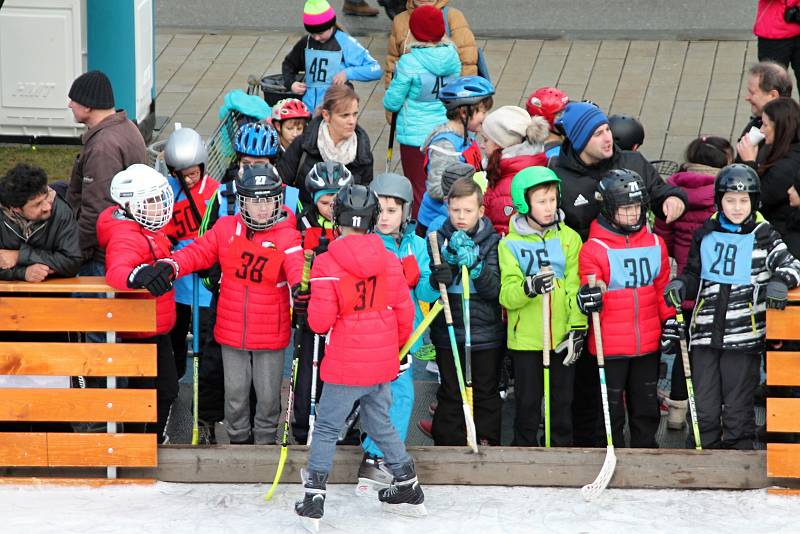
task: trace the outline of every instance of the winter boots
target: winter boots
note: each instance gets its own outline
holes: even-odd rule
[[[301,476],[305,491],[304,499],[295,503],[295,511],[301,518],[302,523],[304,527],[311,532],[318,532],[319,528],[319,523],[324,514],[324,505],[326,493],[327,473],[312,471],[301,469]]]
[[[393,473],[384,462],[383,458],[381,458],[365,453],[358,471],[358,484],[356,490],[356,495],[361,496],[368,494],[370,490],[377,490],[389,487],[394,479]]]
[[[383,505],[384,510],[393,513],[415,517],[420,517],[428,514],[424,505],[424,494],[417,478],[413,462],[404,464],[394,471],[394,480],[388,488],[379,490],[378,496]]]
[[[671,430],[681,430],[685,425],[688,408],[688,400],[674,400],[667,398],[665,400],[668,407],[668,412],[667,427]]]

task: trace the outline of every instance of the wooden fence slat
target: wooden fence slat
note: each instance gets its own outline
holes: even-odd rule
[[[0,300],[0,331],[37,331],[41,332],[66,331],[102,332],[106,331],[129,332],[154,332],[156,327],[155,299],[108,299],[13,297],[2,296]],[[53,313],[58,311],[58,315],[54,317]]]
[[[114,479],[92,478],[73,478],[51,477],[6,477],[0,476],[0,485],[19,485],[48,486],[52,485],[66,487],[99,487],[123,485],[153,485],[157,480],[150,478],[118,478]]]
[[[800,444],[767,443],[767,476],[771,478],[800,478]]]
[[[65,467],[113,466],[130,467],[155,467],[157,463],[157,443],[155,434],[88,434],[48,433],[47,438],[47,447],[50,467]]]
[[[775,398],[771,397],[767,398],[766,409],[766,423],[768,432],[800,432],[800,417],[797,416],[800,414],[800,398]]]
[[[769,351],[767,354],[767,385],[774,386],[800,386],[800,352],[791,352]]]
[[[768,309],[766,323],[766,336],[768,339],[781,340],[800,340],[800,328],[797,327],[800,325],[800,306],[788,306],[783,310]],[[796,291],[791,293],[796,295]]]
[[[151,344],[60,343],[24,343],[0,342],[0,375],[87,376],[157,376],[157,363],[156,346]]]
[[[74,278],[51,278],[39,283],[32,283],[21,281],[0,281],[0,293],[106,293],[110,292],[117,293],[147,293],[145,289],[127,290],[118,290],[110,286],[105,282],[105,278],[101,276],[83,276]]]
[[[57,422],[103,422],[107,421],[126,422],[156,422],[156,391],[148,389],[135,390],[90,388],[84,389],[21,389],[0,389],[0,421]]]
[[[48,467],[47,448],[47,439],[45,433],[26,433],[2,432],[0,435],[0,465],[5,466],[17,466]]]

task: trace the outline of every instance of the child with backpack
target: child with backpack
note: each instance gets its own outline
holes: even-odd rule
[[[522,170],[512,179],[511,192],[517,214],[510,219],[509,234],[501,240],[498,250],[502,284],[499,299],[508,314],[507,343],[513,364],[515,381],[515,413],[513,446],[539,446],[543,444],[538,438],[539,426],[542,414],[544,328],[550,332],[550,360],[551,445],[572,447],[572,411],[574,363],[581,354],[587,329],[587,320],[578,308],[576,298],[579,289],[578,258],[582,243],[578,234],[563,223],[563,213],[560,209],[560,180],[550,168],[533,166]],[[550,324],[543,325],[544,294],[549,294]]]

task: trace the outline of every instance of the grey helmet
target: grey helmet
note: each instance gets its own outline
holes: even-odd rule
[[[164,160],[169,171],[174,177],[176,172],[196,165],[201,166],[201,174],[205,174],[205,168],[208,156],[205,145],[200,135],[194,130],[190,128],[180,128],[171,134],[167,142],[164,152]]]
[[[395,198],[402,201],[403,205],[401,229],[408,223],[411,217],[411,211],[413,200],[413,190],[410,181],[404,176],[394,173],[383,173],[376,176],[370,184],[370,188],[379,196],[383,196]]]

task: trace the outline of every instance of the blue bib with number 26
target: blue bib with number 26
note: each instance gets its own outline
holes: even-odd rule
[[[548,239],[543,242],[539,241],[526,241],[510,240],[506,241],[506,245],[514,255],[524,276],[529,276],[537,274],[541,269],[541,264],[544,260],[548,261],[555,274],[556,278],[563,279],[565,276],[565,265],[566,261],[559,237],[552,239]]]
[[[754,234],[738,234],[714,231],[707,234],[703,239],[700,246],[701,264],[701,277],[706,280],[723,284],[740,285],[747,285],[751,283],[751,269],[754,244]]]

